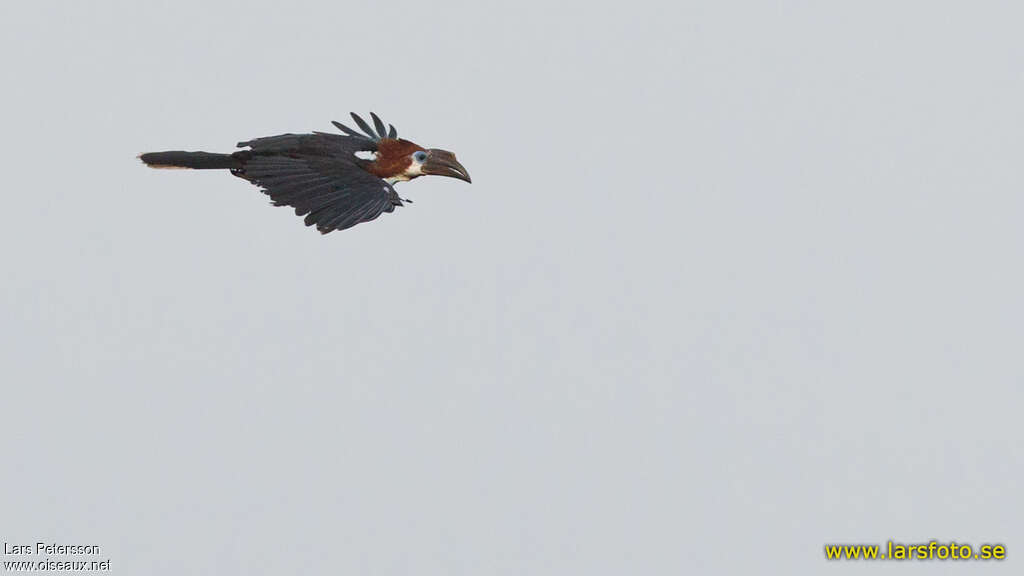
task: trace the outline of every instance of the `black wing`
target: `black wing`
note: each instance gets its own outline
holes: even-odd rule
[[[392,212],[404,203],[389,183],[363,169],[370,161],[356,157],[356,152],[375,152],[380,140],[386,136],[382,121],[374,114],[370,114],[377,129],[376,133],[360,118],[352,113],[353,118],[366,134],[361,134],[339,123],[333,123],[347,135],[317,132],[310,134],[285,134],[240,142],[237,146],[251,149],[234,154],[244,161],[243,167],[231,172],[259,186],[272,198],[274,205],[286,205],[294,207],[297,215],[304,216],[307,227],[315,224],[321,233],[345,229],[376,218],[383,212]],[[397,133],[392,126],[389,133]]]
[[[285,134],[258,138],[238,143],[237,147],[249,147],[252,154],[257,155],[286,155],[331,156],[343,161],[351,161],[356,152],[364,151],[373,152],[377,150],[378,142],[364,136],[360,137],[345,136],[320,132],[315,132],[311,134]]]
[[[246,161],[243,168],[232,171],[236,175],[261,187],[277,206],[286,205],[294,207],[297,215],[304,216],[306,226],[315,225],[322,234],[345,229],[360,223],[375,219],[382,213],[393,212],[396,206],[402,206],[403,202],[391,185],[360,167],[355,157],[351,159],[325,154],[277,154],[254,154]]]

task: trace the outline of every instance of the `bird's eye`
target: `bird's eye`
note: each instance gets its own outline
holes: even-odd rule
[[[423,151],[418,151],[413,154],[413,157],[417,162],[422,163],[427,159],[427,153]]]

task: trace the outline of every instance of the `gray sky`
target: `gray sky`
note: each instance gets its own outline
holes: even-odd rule
[[[1021,11],[1011,3],[891,2],[759,2],[432,2],[185,2],[5,3],[0,10],[4,178],[0,233],[6,276],[0,287],[4,462],[1,540],[101,545],[116,574],[583,574],[780,573],[967,574],[982,567],[955,563],[826,563],[824,542],[947,541],[1006,544],[1009,561],[983,567],[992,574],[1018,573],[1022,536],[1021,453],[1024,134]],[[246,183],[222,173],[146,170],[134,157],[145,150],[230,150],[239,139],[331,128],[329,121],[371,109],[419,144],[456,151],[475,183],[429,177],[398,187],[415,205],[324,238]]]

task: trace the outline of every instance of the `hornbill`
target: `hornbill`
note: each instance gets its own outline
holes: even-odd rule
[[[410,201],[399,197],[392,185],[424,175],[442,175],[471,182],[468,172],[456,159],[453,153],[439,149],[427,149],[405,139],[399,139],[394,125],[386,125],[372,112],[373,129],[355,113],[350,114],[363,134],[335,121],[331,121],[344,135],[319,132],[308,134],[287,134],[258,138],[238,143],[236,147],[249,149],[226,154],[203,152],[171,151],[143,153],[139,157],[146,165],[155,168],[223,169],[260,187],[276,206],[293,206],[297,215],[304,216],[306,226],[315,225],[322,234],[349,228],[359,223],[376,219],[381,213],[390,212]]]

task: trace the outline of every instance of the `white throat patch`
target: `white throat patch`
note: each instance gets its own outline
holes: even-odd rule
[[[408,177],[417,176],[422,174],[423,163],[418,163],[414,160],[410,165],[405,171],[405,175]]]

